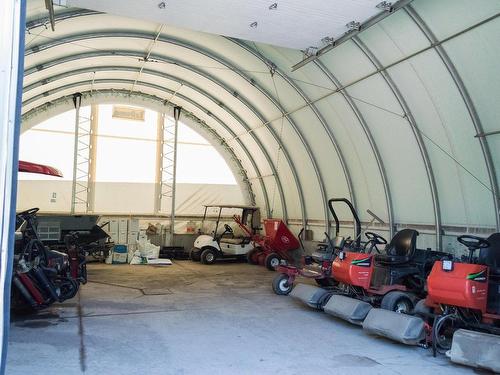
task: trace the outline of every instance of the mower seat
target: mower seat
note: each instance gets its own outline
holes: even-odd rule
[[[488,248],[481,249],[479,255],[478,259],[478,263],[486,265],[489,267],[489,272],[490,278],[500,279],[500,233],[495,233],[491,235],[487,239],[490,244]]]
[[[399,265],[407,263],[414,257],[416,250],[416,240],[419,233],[418,231],[411,229],[404,229],[395,234],[395,235],[385,249],[386,254],[375,255],[375,260],[379,263],[385,265]]]

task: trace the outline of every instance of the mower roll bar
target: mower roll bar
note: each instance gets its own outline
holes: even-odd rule
[[[359,218],[353,205],[348,199],[344,198],[333,198],[328,200],[328,206],[331,213],[334,219],[335,223],[335,236],[338,236],[340,229],[340,222],[337,215],[335,210],[333,204],[337,202],[342,202],[346,204],[349,208],[353,216],[355,223],[355,239],[356,247],[360,247],[361,235],[361,223]]]

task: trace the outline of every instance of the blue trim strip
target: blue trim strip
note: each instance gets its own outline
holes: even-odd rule
[[[7,355],[10,321],[10,307],[11,285],[13,267],[16,214],[17,188],[18,168],[19,141],[21,124],[21,115],[24,67],[25,37],[26,7],[26,0],[21,0],[20,4],[19,41],[18,68],[17,87],[16,108],[12,155],[13,168],[12,179],[12,186],[10,199],[11,203],[10,222],[8,237],[7,241],[8,247],[8,259],[7,268],[5,274],[5,288],[3,292],[3,308],[4,318],[3,325],[4,327],[2,341],[2,357],[0,363],[0,374],[4,375],[5,371]]]

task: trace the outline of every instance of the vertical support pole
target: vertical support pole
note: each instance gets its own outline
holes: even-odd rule
[[[99,107],[96,103],[91,106],[90,129],[89,159],[89,167],[87,184],[88,188],[88,200],[87,204],[88,212],[94,212],[95,208],[95,186],[97,154],[97,146],[98,138],[97,138],[99,122]]]
[[[0,198],[0,250],[0,285],[2,304],[0,308],[0,375],[5,373],[7,351],[10,320],[10,302],[14,244],[15,216],[17,189],[18,147],[20,128],[24,63],[24,40],[26,0],[7,0],[0,2],[0,58],[0,110]]]
[[[73,95],[73,101],[75,109],[75,119],[74,142],[73,167],[73,180],[72,185],[71,206],[70,211],[71,215],[75,215],[76,195],[77,174],[78,152],[78,144],[79,122],[80,118],[81,96],[80,92]]]
[[[163,133],[164,119],[164,114],[159,112],[157,114],[157,121],[156,154],[156,165],[155,184],[154,207],[154,214],[159,214],[161,210],[161,200],[162,196],[161,191],[162,179],[163,157],[164,131]]]
[[[170,223],[171,228],[170,232],[171,234],[170,241],[170,245],[173,246],[174,244],[175,215],[176,190],[176,181],[177,159],[177,155],[178,133],[178,124],[180,117],[182,108],[178,106],[174,106],[174,118],[175,122],[174,139],[173,174],[171,206],[171,225]]]
[[[91,171],[91,163],[92,123],[91,117],[86,117],[81,114],[81,106],[82,94],[77,93],[73,95],[73,101],[75,108],[75,132],[74,149],[73,172],[72,197],[71,204],[71,215],[75,214],[78,208],[78,213],[87,213],[89,210],[89,183]]]

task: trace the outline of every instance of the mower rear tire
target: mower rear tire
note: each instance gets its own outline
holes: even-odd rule
[[[385,295],[382,299],[380,307],[384,309],[400,313],[409,314],[413,312],[415,306],[413,301],[411,297],[407,294],[403,292],[399,291],[391,291]]]
[[[265,259],[265,265],[267,269],[271,271],[275,271],[276,267],[278,267],[280,263],[281,259],[278,254],[274,253],[271,253],[267,255]]]
[[[189,254],[190,255],[190,259],[195,262],[199,262],[201,258],[201,251],[197,248],[192,248]]]
[[[261,251],[261,248],[254,248],[247,253],[247,262],[250,264],[254,265],[258,265],[259,263],[258,259],[258,255]]]
[[[289,277],[285,274],[278,274],[273,280],[272,285],[273,291],[278,295],[287,295],[290,293],[293,288],[293,284],[289,284],[288,281]]]
[[[207,249],[203,250],[200,257],[201,263],[208,265],[214,264],[217,258],[217,255],[215,250],[211,249]]]

